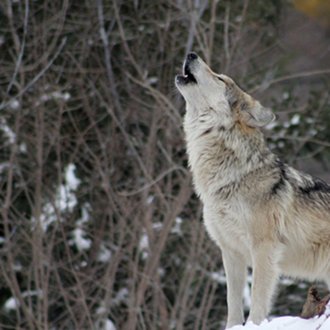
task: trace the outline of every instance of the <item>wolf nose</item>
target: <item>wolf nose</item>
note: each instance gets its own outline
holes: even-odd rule
[[[190,52],[189,54],[188,52],[187,59],[189,61],[196,60],[198,57],[196,53],[192,52]]]

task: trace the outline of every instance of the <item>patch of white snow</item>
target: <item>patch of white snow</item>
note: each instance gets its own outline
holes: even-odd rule
[[[312,318],[308,319],[304,319],[299,317],[286,316],[273,318],[271,321],[265,320],[259,325],[256,325],[248,321],[246,325],[238,325],[229,329],[232,330],[330,330],[330,305],[329,303],[324,314],[320,316],[316,316]]]

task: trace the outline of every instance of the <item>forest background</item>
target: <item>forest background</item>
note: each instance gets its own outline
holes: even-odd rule
[[[270,147],[289,164],[325,179],[330,179],[330,78],[329,41],[330,11],[328,1],[246,0],[158,0],[83,0],[9,0],[0,2],[0,218],[0,329],[197,329],[219,329],[224,323],[226,315],[226,287],[220,252],[207,235],[203,226],[201,205],[194,193],[187,163],[182,125],[184,103],[174,86],[174,76],[180,72],[185,54],[195,50],[215,71],[231,75],[242,88],[276,112],[277,120],[265,131]],[[296,315],[300,313],[309,283],[282,279],[272,315]],[[244,301],[247,311],[249,306],[248,284]]]

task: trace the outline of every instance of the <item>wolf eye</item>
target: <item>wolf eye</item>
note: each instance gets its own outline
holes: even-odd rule
[[[221,77],[217,76],[217,78],[221,81],[225,83],[225,82]]]

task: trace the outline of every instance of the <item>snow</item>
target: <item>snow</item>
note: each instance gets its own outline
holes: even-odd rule
[[[58,190],[58,203],[60,210],[64,210],[72,211],[74,207],[75,207],[77,203],[77,199],[75,195],[75,191],[76,191],[81,182],[76,176],[75,173],[76,167],[74,164],[70,164],[66,167],[65,174],[65,184],[61,184]]]
[[[287,92],[284,92],[282,95],[283,100],[287,100],[290,96],[291,95]]]
[[[88,203],[84,203],[81,209],[81,216],[80,218],[76,223],[81,226],[85,224],[89,221],[90,217],[89,213],[90,211],[90,205]]]
[[[71,97],[70,93],[66,92],[63,93],[58,91],[54,91],[47,94],[46,93],[40,96],[40,97],[39,101],[36,102],[36,106],[37,106],[50,100],[57,100],[68,101]]]
[[[117,329],[112,320],[108,319],[104,319],[106,320],[98,320],[95,325],[95,329],[98,330],[117,330]]]
[[[57,221],[58,217],[56,210],[63,212],[72,212],[74,208],[77,204],[77,199],[75,194],[77,189],[81,182],[75,173],[76,168],[75,164],[71,163],[65,168],[64,175],[64,183],[59,185],[57,188],[56,195],[55,206],[51,203],[47,203],[43,206],[42,213],[40,217],[41,225],[44,231],[46,231],[49,225]],[[73,235],[76,237],[80,237],[82,233],[78,231]],[[83,217],[87,216],[84,212],[88,210],[82,209]],[[31,221],[35,222],[34,217]]]
[[[111,303],[114,305],[119,305],[127,300],[127,299],[129,295],[129,290],[125,287],[120,289],[119,290],[114,298],[113,298]]]
[[[20,304],[17,298],[15,297],[11,297],[5,301],[4,306],[3,304],[4,309],[8,311],[15,310],[18,308],[19,308]],[[42,297],[42,290],[29,290],[31,291],[26,291],[22,293],[22,298],[30,297],[33,296]]]
[[[84,203],[81,209],[81,217],[76,220],[76,227],[71,233],[71,239],[69,240],[69,244],[76,247],[80,252],[89,250],[92,244],[92,240],[86,236],[89,236],[84,229],[84,225],[89,221],[90,217],[89,213],[90,209],[90,205],[88,203]],[[71,200],[72,204],[67,205],[71,208],[67,209],[71,212],[76,205],[77,201],[75,194],[74,194],[80,183],[80,181],[74,174],[74,168],[70,168],[66,170],[66,188],[68,188],[68,196],[66,196],[69,201]],[[111,251],[107,249],[102,245],[98,258],[99,261],[105,262],[109,260],[111,256]]]
[[[11,99],[8,104],[8,107],[12,110],[16,110],[20,108],[20,104],[18,100],[16,99]]]
[[[13,131],[8,125],[6,120],[3,117],[0,121],[0,128],[4,135],[7,139],[9,143],[9,144],[13,144],[16,140],[16,135]]]
[[[4,309],[8,311],[12,310],[16,310],[19,306],[19,303],[17,299],[13,297],[10,298],[6,301],[4,305]]]
[[[104,330],[116,330],[116,328],[113,322],[109,319],[108,318],[105,322],[104,326]]]
[[[144,231],[140,239],[138,247],[141,254],[142,259],[144,260],[148,258],[149,254],[149,239],[145,231]]]
[[[158,81],[158,77],[154,76],[153,77],[149,77],[147,80],[147,82],[151,85],[155,85]]]
[[[73,232],[73,239],[69,241],[70,246],[71,245],[75,245],[79,251],[87,250],[91,247],[92,241],[86,237],[86,233],[83,229],[78,227],[79,228],[74,229]]]
[[[161,267],[160,266],[157,270],[157,272],[160,277],[164,277],[165,273],[165,269]]]
[[[10,168],[11,164],[8,162],[4,162],[0,164],[0,174],[2,173],[9,168]]]
[[[68,185],[64,184],[61,184],[59,187],[57,196],[58,206],[60,210],[65,211],[65,210],[72,211],[73,209],[76,205],[77,204],[77,200],[75,194],[69,189]]]
[[[27,153],[27,147],[25,143],[21,143],[19,146],[19,151],[22,153]]]
[[[46,232],[49,225],[50,225],[54,222],[56,222],[57,218],[56,212],[52,204],[50,203],[48,203],[44,205],[42,209],[42,213],[40,216],[40,220],[41,226],[44,232]],[[32,223],[36,223],[36,219],[34,217],[31,219]]]
[[[69,189],[76,190],[80,184],[81,182],[80,180],[75,174],[76,167],[75,164],[70,163],[66,168],[65,177],[66,182]]]
[[[110,250],[103,244],[101,244],[99,254],[98,252],[97,260],[100,262],[105,263],[110,261],[112,254]]]
[[[299,114],[295,114],[291,119],[291,125],[298,125],[300,122],[300,116]]]
[[[256,325],[249,321],[245,326],[241,325],[235,326],[229,329],[232,330],[293,330],[330,330],[330,304],[328,304],[326,310],[324,314],[310,319],[303,319],[299,317],[286,316],[280,317],[275,318],[269,321],[266,320],[261,323],[261,325]]]
[[[141,237],[139,244],[139,249],[141,250],[148,249],[149,247],[149,242],[147,234],[144,233]]]
[[[209,275],[211,279],[219,283],[220,284],[226,284],[226,278],[223,270],[221,270],[217,272],[210,272]]]
[[[148,205],[152,204],[155,198],[153,195],[151,195],[147,197],[146,204]]]
[[[265,126],[265,129],[269,130],[273,130],[275,127],[279,126],[279,125],[278,121],[275,120],[271,122]]]
[[[171,229],[171,233],[179,235],[182,235],[181,225],[183,221],[184,220],[180,217],[176,217],[175,219],[175,223],[173,228]]]
[[[156,231],[158,231],[162,229],[163,227],[163,223],[159,222],[156,222],[152,224],[153,229]]]

